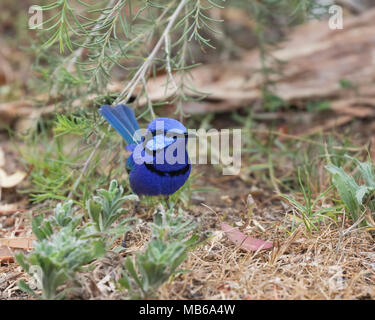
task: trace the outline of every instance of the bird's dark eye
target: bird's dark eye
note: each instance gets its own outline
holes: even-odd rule
[[[173,135],[173,139],[177,139],[177,138],[176,134],[174,137]]]

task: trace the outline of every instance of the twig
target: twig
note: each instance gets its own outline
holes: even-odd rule
[[[359,225],[365,218],[365,213],[363,213],[358,219],[358,220],[353,223],[354,224],[349,227],[349,228],[344,231],[343,232],[343,236],[347,235],[349,233]]]
[[[134,90],[139,82],[145,75],[156,55],[166,38],[169,34],[175,22],[184,6],[186,5],[189,0],[184,0],[180,2],[180,3],[173,14],[170,18],[169,22],[162,35],[158,41],[154,48],[143,64],[138,70],[131,81],[128,84],[122,91],[118,97],[114,102],[114,104],[125,103],[129,100],[132,95]]]
[[[8,275],[1,279],[0,280],[0,284],[1,284],[18,277],[24,273],[21,272],[17,272],[9,274]]]
[[[94,148],[87,159],[83,166],[82,170],[79,176],[75,182],[72,189],[69,193],[68,198],[71,198],[73,194],[74,190],[75,191],[83,177],[88,168],[89,164],[90,163],[92,159],[106,135],[106,133],[103,133],[99,140],[97,142]]]
[[[167,71],[169,76],[176,91],[178,90],[178,88],[174,78],[172,74],[172,72],[170,60],[169,43],[169,36],[168,34],[165,38],[165,43],[166,61]],[[166,89],[167,91],[167,86]],[[168,87],[168,84],[167,85]]]
[[[155,113],[153,109],[152,104],[147,91],[146,88],[146,81],[144,77],[142,77],[142,80],[145,91],[145,95],[147,100],[148,108],[150,112],[153,119],[155,119]]]

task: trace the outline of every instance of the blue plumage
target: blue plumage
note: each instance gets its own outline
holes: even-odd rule
[[[171,195],[184,185],[190,174],[191,168],[188,155],[186,148],[187,142],[187,130],[179,121],[168,118],[159,118],[154,120],[148,125],[146,134],[142,139],[140,135],[135,135],[139,127],[132,109],[124,105],[119,105],[114,107],[107,105],[102,105],[99,112],[124,139],[128,145],[126,149],[133,152],[127,161],[126,165],[129,172],[130,185],[134,193],[141,195]]]
[[[99,110],[99,112],[111,125],[124,139],[129,145],[139,143],[134,138],[134,133],[140,129],[132,109],[124,105],[119,105],[115,107],[108,105],[103,105]]]

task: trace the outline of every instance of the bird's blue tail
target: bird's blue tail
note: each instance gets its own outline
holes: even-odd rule
[[[122,137],[126,141],[128,145],[134,144],[138,144],[140,142],[135,139],[134,134],[138,129],[140,129],[134,114],[133,110],[129,107],[121,104],[114,107],[107,105],[103,105],[99,110],[99,112]]]

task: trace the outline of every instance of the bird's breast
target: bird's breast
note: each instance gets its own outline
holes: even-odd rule
[[[158,169],[152,164],[146,164],[136,165],[134,169],[130,173],[130,184],[133,192],[139,195],[170,195],[174,193],[184,185],[190,174],[192,164],[188,163],[182,167],[174,168],[176,170],[163,171]]]

